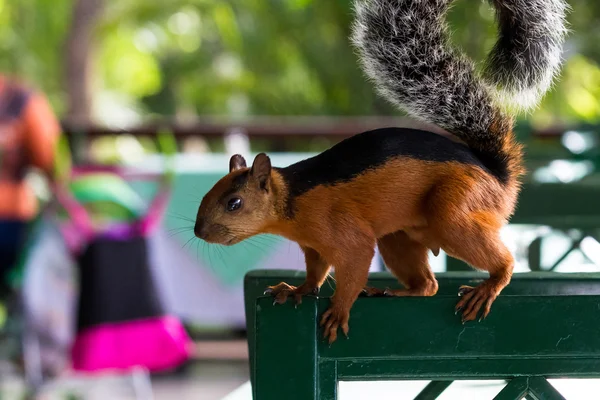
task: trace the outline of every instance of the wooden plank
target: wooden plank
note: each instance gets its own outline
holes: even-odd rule
[[[438,398],[454,381],[431,381],[415,398],[414,400],[434,400]]]
[[[499,296],[487,321],[463,324],[453,312],[455,296],[439,296],[431,298],[359,298],[351,314],[349,339],[336,341],[332,346],[324,342],[317,326],[318,316],[329,306],[329,298],[308,298],[297,308],[290,302],[283,305],[274,304],[269,296],[259,298],[256,303],[255,361],[254,369],[256,397],[267,400],[281,395],[274,387],[286,387],[286,399],[334,398],[338,380],[423,379],[489,379],[542,376],[551,377],[600,377],[600,337],[597,333],[600,317],[600,296],[581,295],[577,296]],[[539,385],[530,391],[532,396],[553,394]]]
[[[526,273],[515,275],[511,283],[503,292],[499,301],[508,296],[523,294],[557,296],[584,294],[593,294],[600,295],[600,274],[570,274],[548,273]],[[301,271],[277,270],[257,270],[249,272],[246,276],[244,284],[248,342],[250,362],[253,363],[255,334],[254,323],[255,319],[256,299],[262,296],[265,288],[281,281],[285,281],[293,285],[298,285],[304,281],[305,273]],[[440,287],[439,293],[435,298],[445,295],[453,297],[458,287],[463,284],[475,284],[486,276],[472,271],[471,273],[450,273],[436,274]],[[400,287],[395,278],[386,272],[370,274],[369,285],[382,288],[389,287]],[[449,318],[454,327],[459,322],[458,317],[454,318],[451,305],[457,298],[446,299],[447,304],[443,316],[444,320]],[[323,287],[321,292],[322,296],[332,296],[334,287],[326,283]],[[521,332],[525,327],[516,327],[515,333]],[[492,314],[496,314],[497,305],[493,305]],[[254,381],[254,370],[251,368],[251,381]],[[467,331],[467,336],[462,335],[465,339],[474,333]],[[410,323],[403,330],[410,329]],[[469,325],[464,325],[470,329]]]
[[[533,377],[528,380],[529,392],[535,400],[565,400],[564,396],[553,387],[545,378],[541,377]]]
[[[527,378],[517,378],[512,380],[502,389],[498,395],[494,397],[494,400],[521,400],[527,393],[528,389],[528,385]]]
[[[449,296],[390,298],[359,298],[350,313],[350,340],[339,340],[331,346],[321,339],[318,343],[320,357],[331,359],[388,359],[498,357],[538,358],[549,357],[600,357],[600,337],[597,333],[600,322],[600,296],[514,296],[504,295],[496,300],[487,319],[481,322],[469,322],[463,325],[459,315],[455,315],[456,296]],[[303,313],[302,305],[295,309],[292,303],[277,305],[291,313]],[[329,299],[320,298],[319,303],[319,314],[323,313],[329,305]]]
[[[253,386],[254,398],[262,400],[296,399],[309,400],[318,398],[318,381],[319,377],[317,349],[317,303],[308,301],[303,304],[302,312],[292,312],[286,307],[274,307],[270,298],[260,298],[256,303],[256,326],[255,357],[251,368],[254,372],[255,382]]]

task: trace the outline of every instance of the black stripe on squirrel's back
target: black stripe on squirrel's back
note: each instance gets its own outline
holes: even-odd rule
[[[350,181],[355,177],[369,170],[376,168],[391,159],[398,157],[408,157],[424,161],[443,162],[456,162],[478,166],[489,172],[501,181],[505,181],[508,177],[505,163],[500,160],[488,160],[478,158],[474,152],[466,146],[439,135],[431,132],[405,128],[383,128],[358,134],[339,143],[322,153],[284,168],[277,169],[287,183],[290,201],[317,186],[322,185],[333,185]]]

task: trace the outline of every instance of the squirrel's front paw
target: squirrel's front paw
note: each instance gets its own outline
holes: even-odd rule
[[[341,327],[342,331],[346,337],[348,337],[349,327],[348,323],[349,319],[349,311],[345,311],[335,307],[336,306],[332,306],[324,313],[322,317],[320,322],[320,326],[324,327],[324,337],[325,339],[329,338],[329,344],[331,345],[337,338],[337,330]]]
[[[319,291],[319,287],[313,287],[306,284],[303,284],[297,287],[288,284],[284,282],[282,282],[277,285],[267,287],[264,293],[267,294],[271,294],[274,298],[274,303],[283,304],[287,301],[287,299],[290,295],[294,295],[295,303],[298,304],[302,304],[302,297],[306,295],[318,295]]]

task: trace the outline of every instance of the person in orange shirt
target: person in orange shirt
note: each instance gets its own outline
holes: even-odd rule
[[[16,263],[24,241],[27,225],[38,213],[38,205],[33,191],[25,181],[25,175],[32,166],[39,169],[49,177],[52,177],[56,147],[61,130],[60,125],[43,94],[4,76],[0,76],[0,292],[0,296],[6,295],[6,275]]]

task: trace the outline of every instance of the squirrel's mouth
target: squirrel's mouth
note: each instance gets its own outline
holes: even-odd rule
[[[209,236],[205,238],[202,239],[207,243],[228,246],[234,245],[242,241],[243,239],[236,237],[226,236],[228,237],[213,237]]]
[[[210,244],[214,244],[228,246],[233,245],[238,243],[242,240],[241,239],[228,237],[213,237],[209,235],[200,239]]]
[[[236,244],[240,242],[241,240],[237,238],[233,237],[235,238],[231,238],[225,243],[224,244],[228,246]]]

